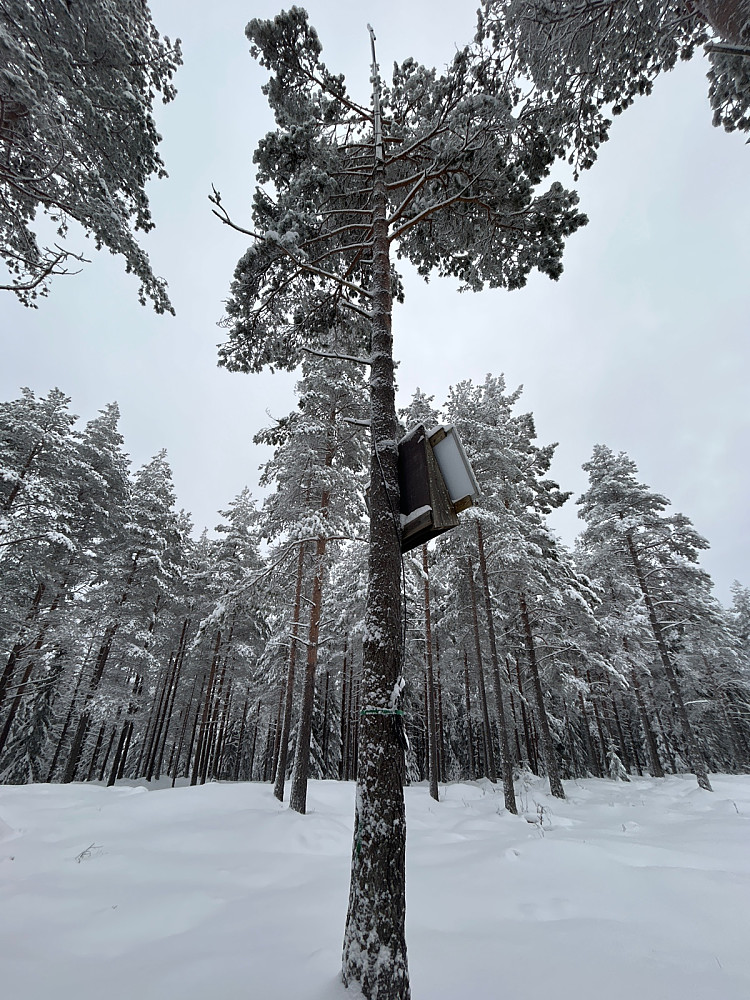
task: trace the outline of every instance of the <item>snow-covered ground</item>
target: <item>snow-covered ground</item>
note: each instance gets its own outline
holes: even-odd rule
[[[38,785],[0,788],[0,995],[3,1000],[342,1000],[354,1000],[337,979],[347,895],[354,785],[313,781],[308,795],[309,813],[303,818],[277,803],[269,785],[247,784],[167,788]],[[750,777],[716,776],[713,795],[700,791],[688,776],[618,783],[596,780],[566,782],[567,802],[552,800],[537,780],[518,788],[526,819],[502,812],[502,790],[483,783],[441,786],[442,802],[434,804],[424,786],[408,787],[408,940],[413,1000],[747,1000],[750,996]]]

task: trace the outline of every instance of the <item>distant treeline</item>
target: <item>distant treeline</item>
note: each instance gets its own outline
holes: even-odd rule
[[[29,390],[0,406],[0,780],[8,783],[170,778],[274,781],[279,798],[292,774],[292,805],[304,812],[307,776],[349,779],[356,773],[358,721],[367,708],[360,694],[368,525],[364,490],[369,449],[362,376],[342,359],[316,358],[303,365],[297,410],[255,438],[275,449],[261,476],[269,495],[258,505],[246,489],[223,510],[215,535],[194,537],[189,518],[178,509],[164,452],[133,473],[125,453],[115,403],[81,427],[59,389],[39,398]],[[547,476],[554,448],[537,445],[532,415],[515,413],[519,392],[507,392],[503,378],[488,376],[484,384],[458,383],[441,412],[419,391],[403,415],[404,425],[449,421],[457,427],[483,492],[457,528],[404,556],[403,607],[404,685],[394,693],[392,721],[405,738],[404,780],[446,781],[484,776],[509,784],[520,769],[547,776],[555,793],[562,794],[561,778],[691,771],[706,786],[709,771],[736,772],[750,767],[750,590],[735,583],[730,610],[717,603],[697,556],[707,545],[686,518],[638,480],[634,462],[599,445],[587,465],[589,489],[578,501],[585,527],[572,552],[548,529],[545,516],[570,498]]]

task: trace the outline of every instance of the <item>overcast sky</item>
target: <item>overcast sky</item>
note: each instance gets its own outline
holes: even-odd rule
[[[750,585],[750,429],[748,380],[750,373],[750,200],[746,194],[750,152],[742,137],[712,128],[702,57],[657,81],[655,92],[618,119],[595,167],[577,185],[590,225],[570,238],[559,283],[534,275],[524,291],[457,294],[453,281],[433,279],[428,285],[406,269],[406,305],[396,307],[393,326],[402,404],[418,385],[441,403],[454,382],[504,372],[510,389],[523,383],[522,409],[534,411],[540,443],[560,442],[552,472],[577,497],[588,482],[580,467],[598,442],[626,452],[637,462],[642,479],[689,516],[713,546],[703,559],[725,604],[733,578]],[[136,466],[167,447],[179,500],[200,527],[215,525],[219,511],[247,484],[256,489],[258,467],[268,454],[251,443],[255,430],[294,407],[292,374],[233,375],[215,367],[223,298],[245,242],[213,219],[207,197],[213,182],[238,221],[251,203],[253,148],[273,123],[260,90],[266,76],[250,58],[243,28],[249,17],[273,17],[277,4],[226,0],[151,0],[154,19],[162,33],[183,38],[185,64],[177,75],[178,98],[158,114],[169,178],[149,186],[156,231],[144,241],[156,271],[167,278],[177,317],[159,317],[137,304],[137,285],[118,259],[83,246],[92,261],[78,277],[60,278],[37,310],[24,309],[6,292],[0,299],[0,398],[13,399],[24,384],[43,394],[56,384],[73,398],[73,410],[87,420],[108,402],[118,400],[127,447]],[[382,71],[409,56],[440,67],[473,32],[476,3],[320,1],[306,4],[321,37],[328,68],[345,72],[350,90],[361,103],[368,102],[369,21],[375,28]],[[569,543],[580,525],[572,499],[552,522]]]

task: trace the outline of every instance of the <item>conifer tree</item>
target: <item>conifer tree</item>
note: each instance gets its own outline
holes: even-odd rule
[[[697,0],[689,5],[679,0],[582,0],[572,4],[562,0],[484,0],[479,23],[478,41],[489,44],[483,55],[488,85],[508,71],[509,50],[533,83],[548,92],[567,153],[580,169],[593,164],[598,146],[606,139],[611,121],[604,116],[609,113],[619,114],[632,104],[638,95],[650,94],[658,74],[672,69],[679,59],[691,59],[699,46],[704,46],[709,58],[709,96],[715,125],[721,125],[728,131],[750,129],[750,3],[746,0]]]
[[[637,480],[635,464],[623,452],[616,455],[608,447],[596,445],[591,461],[584,464],[591,485],[578,501],[579,515],[588,523],[581,542],[597,549],[619,565],[620,571],[630,579],[647,616],[667,684],[675,705],[690,765],[701,788],[711,791],[704,758],[687,711],[675,659],[680,649],[678,622],[684,622],[686,607],[680,595],[680,581],[689,580],[693,601],[697,596],[703,605],[702,609],[693,607],[697,622],[708,613],[709,578],[697,565],[698,553],[709,546],[683,514],[665,514],[669,501]]]
[[[0,282],[0,289],[14,292],[24,304],[31,305],[38,294],[45,293],[52,275],[68,273],[82,257],[66,246],[69,221],[75,220],[102,246],[124,257],[127,270],[139,278],[141,302],[149,298],[158,312],[172,311],[164,281],[153,274],[147,255],[136,241],[133,231],[153,229],[145,186],[151,176],[165,177],[152,110],[157,93],[168,103],[176,94],[171,79],[181,61],[180,45],[158,35],[149,8],[143,0],[107,0],[94,4],[52,0],[7,0],[0,7],[0,191],[3,209],[0,219],[0,253],[11,279]],[[55,226],[57,239],[48,247],[39,244],[35,223],[38,213],[45,213]]]
[[[365,317],[370,331],[364,360],[370,367],[371,438],[370,491],[370,581],[364,651],[363,694],[351,889],[343,961],[343,981],[358,984],[367,998],[403,1000],[409,995],[404,928],[404,862],[405,830],[398,706],[401,668],[400,534],[391,319],[393,295],[398,288],[391,262],[392,243],[426,275],[433,271],[456,276],[469,288],[522,286],[534,267],[557,278],[564,239],[585,221],[575,208],[576,196],[554,183],[542,195],[534,193],[555,157],[533,101],[511,87],[494,98],[483,91],[466,52],[460,52],[442,76],[409,60],[395,68],[391,87],[382,86],[373,50],[373,96],[371,109],[349,98],[342,77],[330,73],[320,60],[321,45],[303,10],[294,8],[271,21],[252,21],[247,28],[253,52],[272,73],[265,90],[278,124],[257,149],[258,181],[251,228],[236,224],[215,191],[213,201],[220,220],[252,237],[252,245],[237,266],[228,304],[229,341],[221,350],[221,362],[233,370],[256,371],[266,365],[292,367],[299,362],[301,346],[320,346],[340,310],[352,310]]]

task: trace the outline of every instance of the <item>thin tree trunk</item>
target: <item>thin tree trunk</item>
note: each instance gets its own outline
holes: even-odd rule
[[[45,439],[43,436],[33,447],[12,488],[6,502],[4,512],[9,513],[17,497],[34,460],[40,453],[45,443]]]
[[[122,608],[128,600],[131,588],[137,568],[140,554],[135,552],[132,559],[129,573],[118,607],[118,617],[106,627],[103,639],[98,651],[80,719],[73,740],[65,773],[62,780],[65,784],[74,780],[77,770],[81,751],[88,731],[89,723],[88,705],[96,692],[102,679],[111,651],[113,642],[121,621],[119,615]]]
[[[240,729],[238,737],[237,750],[234,772],[234,781],[238,783],[241,779],[241,768],[243,755],[244,739],[247,726],[247,716],[250,697],[250,684],[248,686],[242,711]]]
[[[151,776],[158,780],[161,774],[163,758],[168,738],[174,710],[174,705],[182,668],[187,650],[187,644],[183,642],[182,653],[178,652],[178,658],[174,666],[167,695],[167,700],[156,736],[151,756],[153,763],[153,768],[150,772]]]
[[[447,782],[447,777],[448,765],[445,736],[443,702],[443,692],[441,680],[441,668],[439,650],[439,643],[436,636],[435,649],[435,654],[437,673],[436,683],[437,699],[438,750],[438,756],[440,775],[440,781]]]
[[[201,679],[201,686],[196,705],[191,732],[191,736],[186,756],[185,771],[185,777],[189,776],[191,772],[191,765],[193,758],[193,750],[198,733],[200,716],[201,716],[203,696],[207,679],[205,673]],[[177,775],[175,774],[175,781]]]
[[[107,765],[117,731],[117,727],[115,723],[112,727],[108,744],[100,768],[98,778],[100,782],[104,780],[104,776],[106,772]]]
[[[469,678],[468,653],[464,647],[464,681],[466,712],[467,728],[468,758],[468,776],[470,780],[473,780],[477,772],[475,766],[474,741],[473,727],[471,713],[470,682]]]
[[[604,734],[604,729],[601,716],[599,709],[598,700],[593,690],[593,684],[590,671],[587,669],[586,673],[589,689],[591,703],[594,714],[599,740],[599,747],[602,766],[602,773],[605,777],[608,773],[607,746],[607,740]]]
[[[625,771],[629,774],[632,769],[632,762],[630,758],[620,717],[614,693],[609,675],[607,675],[607,682],[615,727],[621,752],[621,756]]]
[[[578,694],[582,720],[582,724],[586,753],[590,769],[595,777],[602,777],[600,763],[591,736],[591,732],[583,692],[579,690]]]
[[[542,750],[552,795],[558,798],[564,799],[565,795],[559,771],[557,756],[553,745],[536,658],[536,650],[529,617],[528,610],[524,593],[520,592],[519,597],[525,640],[537,710],[537,716],[542,739]]]
[[[627,531],[626,536],[629,551],[641,591],[643,595],[652,629],[654,634],[667,681],[672,693],[686,746],[688,757],[699,786],[704,790],[712,791],[710,780],[689,719],[677,677],[664,637],[662,626],[658,619],[653,602],[633,540],[631,531]]]
[[[303,814],[306,810],[306,800],[314,706],[320,623],[323,595],[323,580],[327,542],[326,535],[319,535],[316,544],[312,593],[306,655],[306,667],[300,714],[290,797],[290,808]],[[319,516],[323,525],[327,522],[330,499],[330,491],[324,487],[321,494]],[[333,464],[334,450],[330,436],[325,455],[325,468],[329,469]],[[335,426],[335,410],[329,416],[328,429],[331,433]]]
[[[39,582],[19,635],[11,650],[0,680],[0,705],[2,705],[6,692],[16,668],[18,661],[26,647],[26,639],[30,629],[39,612],[42,598],[46,588],[45,583]]]
[[[497,782],[497,777],[485,682],[480,634],[479,630],[477,602],[472,563],[469,558],[468,563],[468,577],[470,592],[475,650],[483,724],[484,742],[485,774],[493,784]]]
[[[274,795],[279,801],[283,801],[287,765],[288,747],[292,716],[297,648],[301,608],[303,570],[304,566],[304,544],[299,545],[292,628],[288,666],[284,709],[279,748],[279,753],[274,790]]]
[[[347,709],[347,737],[346,770],[345,774],[346,780],[354,780],[356,770],[354,762],[356,755],[356,722],[355,715],[356,707],[354,665],[354,657],[350,657],[349,670],[348,698]]]
[[[533,773],[539,775],[539,767],[535,744],[533,739],[531,722],[527,708],[527,700],[525,694],[523,680],[520,665],[520,658],[516,656],[515,661],[516,680],[518,691],[521,710],[524,734],[524,739],[527,752],[527,763]]]
[[[147,772],[152,761],[155,738],[160,717],[165,705],[169,680],[171,676],[177,653],[173,650],[170,654],[167,666],[161,674],[157,690],[157,694],[152,704],[142,742],[141,749],[136,766],[136,775],[142,775]]]
[[[322,768],[322,778],[325,779],[327,775],[328,726],[329,691],[330,673],[326,670],[323,700],[323,714],[321,744]]]
[[[348,780],[347,762],[348,725],[349,722],[347,660],[348,643],[346,639],[345,640],[342,669],[341,699],[340,712],[340,729],[341,755],[339,769],[340,780]]]
[[[481,524],[476,521],[480,571],[485,601],[485,607],[491,656],[497,716],[500,734],[501,758],[505,808],[514,815],[518,812],[516,802],[513,778],[513,764],[510,751],[507,725],[500,674],[496,639],[483,536]]]
[[[100,727],[96,743],[93,750],[87,775],[85,781],[92,781],[96,767],[97,760],[101,749],[106,729],[106,723],[102,723]]]
[[[190,782],[191,786],[197,785],[203,769],[203,760],[207,749],[208,729],[208,722],[214,691],[215,681],[219,658],[219,649],[221,641],[221,631],[217,630],[214,648],[208,680],[198,732],[198,744],[196,748]]]
[[[80,687],[83,679],[84,667],[82,667],[79,672],[67,715],[62,731],[58,740],[56,749],[46,778],[47,782],[51,782],[55,772],[59,758],[62,752],[66,736],[71,724]]]
[[[189,722],[190,710],[197,685],[198,675],[196,674],[193,681],[190,697],[184,707],[182,725],[178,742],[175,751],[170,759],[169,772],[172,776],[172,787],[174,787],[178,776],[179,764],[184,744],[184,740]]]
[[[257,703],[256,718],[250,756],[249,767],[249,780],[253,781],[253,770],[254,766],[260,717],[262,702],[260,698]]]
[[[204,742],[204,750],[201,768],[200,781],[202,785],[213,772],[208,769],[213,760],[219,725],[219,720],[222,704],[222,696],[224,691],[229,654],[234,627],[234,617],[233,617],[228,637],[224,645],[227,651],[221,661],[221,669],[215,694],[212,700],[207,736]]]
[[[113,786],[117,778],[121,759],[127,738],[128,728],[128,720],[123,725],[120,732],[120,736],[118,741],[107,784],[109,786]]]
[[[664,771],[659,757],[657,741],[650,719],[640,683],[634,667],[631,667],[630,676],[641,719],[652,777],[664,778]]]
[[[438,768],[436,713],[433,668],[429,576],[427,545],[422,544],[422,559],[424,590],[425,636],[426,670],[425,678],[426,686],[426,701],[427,719],[429,794],[435,801],[439,801],[438,778],[439,780]]]
[[[144,770],[148,781],[152,778],[159,746],[163,736],[166,742],[165,722],[171,715],[179,677],[187,649],[187,633],[190,621],[187,616],[183,621],[181,633],[176,652],[170,659],[165,675],[160,696],[153,719],[150,723],[144,740],[142,753],[136,769],[136,773],[142,773],[141,766],[145,762]]]

